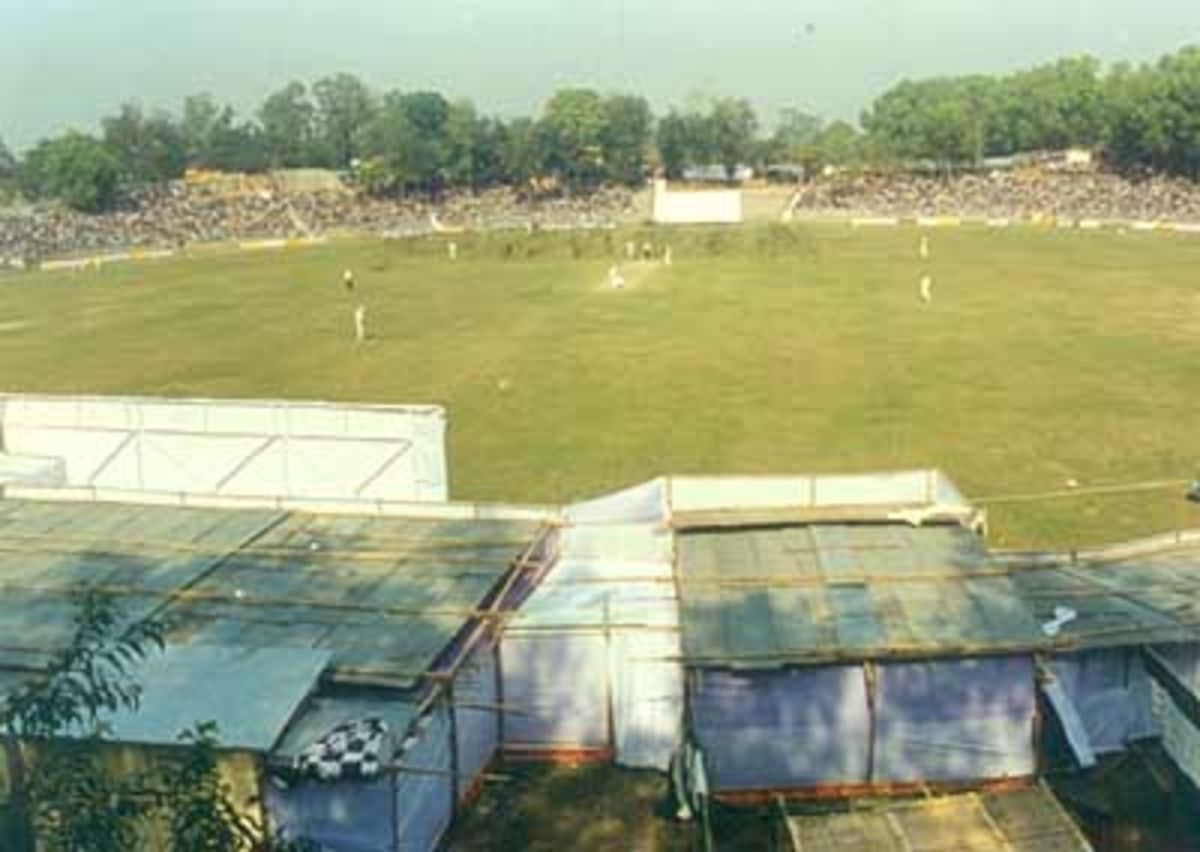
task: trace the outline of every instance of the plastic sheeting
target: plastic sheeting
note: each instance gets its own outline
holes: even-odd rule
[[[878,667],[877,694],[876,750],[873,780],[880,782],[967,781],[1029,776],[1034,773],[1033,727],[1036,711],[1035,683],[1032,657],[1004,657],[996,658],[884,664]]]
[[[176,741],[180,733],[202,721],[215,723],[222,748],[266,751],[277,741],[296,709],[313,688],[330,658],[329,651],[293,648],[247,648],[167,645],[162,653],[153,653],[130,668],[130,674],[142,690],[137,708],[102,712],[100,719],[114,741],[127,743],[168,744]]]
[[[439,703],[436,708],[418,722],[418,730],[398,755],[403,765],[417,771],[400,771],[396,777],[395,793],[398,846],[399,852],[428,852],[436,847],[453,818],[455,792],[452,770],[449,714],[444,703]]]
[[[853,475],[706,477],[671,477],[670,482],[670,499],[672,512],[693,512],[721,510],[814,507],[935,504],[969,509],[969,504],[951,480],[936,469]]]
[[[392,802],[394,785],[392,777],[384,777],[373,782],[347,781],[332,783],[307,781],[286,789],[269,780],[265,785],[265,804],[272,826],[286,838],[294,840],[304,839],[319,844],[319,848],[336,852],[391,852],[395,849]]]
[[[478,775],[484,771],[494,756],[499,742],[500,726],[498,705],[496,661],[494,647],[485,643],[475,649],[461,668],[453,683],[457,740],[458,780],[457,793],[461,798],[469,791]]]
[[[557,561],[517,614],[503,640],[504,701],[521,711],[505,716],[505,745],[527,748],[614,748],[616,762],[622,765],[667,770],[672,752],[682,736],[683,680],[678,631],[678,611],[671,564],[672,537],[663,525],[666,493],[661,479],[648,484],[566,510],[572,524],[560,533]]]
[[[59,458],[38,456],[16,455],[0,452],[0,488],[13,485],[28,487],[59,487],[66,484],[66,469],[63,460]]]
[[[667,501],[666,480],[656,479],[649,482],[591,500],[574,504],[566,508],[565,515],[569,522],[575,525],[588,524],[628,524],[666,522],[667,516]]]
[[[1159,729],[1152,712],[1150,682],[1137,649],[1113,649],[1091,651],[1055,657],[1048,666],[1073,708],[1086,736],[1088,748],[1097,755],[1123,750],[1130,741],[1159,735]]]
[[[795,788],[819,785],[865,783],[869,777],[870,720],[865,677],[861,667],[839,666],[766,672],[736,673],[714,670],[696,670],[689,695],[693,734],[706,756],[710,781],[715,792]]]
[[[553,749],[558,748],[603,748],[609,745],[607,641],[602,633],[566,633],[520,634],[510,632],[505,635],[502,646],[502,666],[505,702],[519,712],[505,714],[503,743],[508,747]]]
[[[68,486],[185,494],[425,501],[442,502],[448,498],[444,411],[437,407],[369,406],[295,402],[12,395],[0,397],[0,445],[13,454],[62,458]]]
[[[1155,718],[1162,730],[1164,748],[1176,764],[1195,784],[1200,785],[1200,727],[1193,723],[1162,686],[1154,683],[1152,687],[1152,705]],[[1190,689],[1193,695],[1200,697],[1200,644],[1186,643],[1155,648],[1182,684]]]
[[[693,736],[706,754],[714,791],[786,789],[847,784],[905,782],[966,782],[1028,776],[1034,772],[1033,731],[1035,703],[1032,659],[1023,657],[888,664],[877,667],[875,719],[872,725],[866,674],[861,666],[838,666],[747,672],[695,669],[690,695]]]
[[[679,651],[678,634],[671,632],[654,632],[633,629],[614,632],[612,641],[614,742],[616,762],[629,767],[665,769],[681,737],[682,695],[682,672],[677,657]]]

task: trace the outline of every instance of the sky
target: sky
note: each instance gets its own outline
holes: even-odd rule
[[[47,135],[66,129],[95,130],[99,119],[126,100],[175,109],[186,94],[206,91],[250,114],[266,94],[294,78],[306,81],[341,70],[357,74],[375,89],[432,89],[474,99],[483,111],[508,116],[532,112],[557,87],[580,85],[644,93],[658,110],[703,94],[749,96],[767,124],[785,107],[798,107],[830,118],[855,119],[876,95],[903,78],[966,72],[1002,72],[1072,54],[1089,53],[1110,61],[1143,61],[1200,40],[1200,0],[335,0],[0,0],[0,138],[19,151]]]

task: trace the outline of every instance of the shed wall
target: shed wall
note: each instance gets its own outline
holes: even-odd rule
[[[865,783],[869,777],[869,735],[871,726],[863,668],[846,666],[746,673],[697,669],[690,684],[690,710],[693,735],[704,754],[712,788],[718,792]]]
[[[314,841],[323,848],[340,852],[391,852],[394,848],[394,827],[392,823],[392,801],[394,781],[390,776],[371,782],[346,781],[329,783],[309,779],[285,790],[268,782],[265,792],[266,806],[274,828],[289,839]]]
[[[399,852],[426,852],[435,848],[448,828],[453,817],[455,792],[452,768],[449,713],[444,702],[439,702],[436,708],[419,722],[417,731],[400,754],[402,764],[417,771],[401,771],[396,775],[395,794],[398,847]]]
[[[460,798],[470,791],[480,773],[484,771],[493,758],[499,743],[500,723],[498,705],[496,649],[490,643],[483,643],[475,648],[456,676],[453,686],[456,722],[458,772],[457,793]]]
[[[1155,683],[1152,688],[1152,705],[1155,718],[1162,730],[1164,747],[1176,764],[1196,785],[1200,787],[1200,728],[1160,685]],[[1177,677],[1193,696],[1200,700],[1200,644],[1188,643],[1161,647],[1155,649],[1161,654]]]
[[[884,783],[929,781],[952,782],[1032,776],[1035,772],[1034,731],[1036,700],[1033,660],[1029,656],[887,664],[878,666],[876,753],[873,780]]]
[[[656,519],[664,518],[666,493],[661,480],[570,508],[567,513],[572,523],[560,533],[556,563],[522,607],[503,638],[504,703],[517,711],[505,716],[504,737],[506,747],[548,751],[611,749],[619,765],[665,770],[682,736],[683,681],[679,640],[679,617],[672,570],[672,536]]]
[[[1033,736],[1036,707],[1032,659],[1023,657],[877,665],[874,714],[871,709],[869,680],[862,666],[838,666],[738,672],[694,669],[689,691],[692,732],[705,755],[713,789],[723,792],[918,782],[964,782],[1028,776],[1036,771]]]
[[[1153,715],[1150,681],[1137,648],[1114,648],[1089,651],[1055,657],[1048,668],[1071,701],[1082,724],[1093,753],[1102,754],[1123,750],[1130,741],[1159,735],[1160,727]]]

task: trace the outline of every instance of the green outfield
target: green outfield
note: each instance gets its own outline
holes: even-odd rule
[[[116,264],[94,271],[0,276],[0,389],[34,391],[299,398],[443,404],[449,409],[452,494],[459,499],[554,502],[596,494],[663,473],[847,472],[931,466],[944,468],[973,497],[1048,491],[1195,476],[1200,459],[1200,239],[1168,235],[1023,229],[930,231],[932,257],[920,260],[916,228],[850,230],[848,226],[774,226],[725,231],[646,230],[612,234],[459,237],[459,260],[451,264],[442,241],[355,242],[262,253],[210,252],[168,261]],[[993,544],[1075,546],[1200,524],[1200,509],[1174,489],[996,504],[991,509]],[[671,246],[674,264],[627,264],[625,291],[610,290],[606,274],[629,238]],[[367,304],[368,343],[354,345],[352,312],[357,297]],[[933,303],[922,305],[917,283],[926,272],[933,277]],[[356,271],[356,295],[343,292],[342,269]]]

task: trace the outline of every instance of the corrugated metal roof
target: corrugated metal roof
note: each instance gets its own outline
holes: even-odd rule
[[[679,536],[678,563],[685,654],[691,661],[718,664],[766,666],[798,662],[944,652],[969,645],[1035,642],[1040,634],[1038,622],[1019,602],[1009,578],[991,563],[979,537],[957,526],[911,527],[882,525],[834,525],[695,532]]]
[[[0,665],[37,664],[67,645],[73,636],[78,593],[90,587],[112,591],[121,597],[121,614],[128,625],[148,616],[165,603],[171,593],[195,581],[220,562],[223,557],[283,517],[276,511],[223,512],[203,509],[13,501],[0,501]]]
[[[148,656],[134,673],[142,691],[140,706],[134,710],[105,715],[101,720],[109,726],[111,739],[125,743],[158,744],[174,742],[181,732],[202,722],[215,722],[221,747],[265,751],[275,743],[301,702],[307,697],[329,660],[329,652],[292,648],[238,648],[219,646],[168,646],[163,653]]]
[[[295,648],[328,651],[333,671],[378,677],[397,687],[410,688],[471,619],[534,535],[539,525],[522,521],[412,519],[388,517],[327,516],[259,510],[224,510],[103,503],[74,503],[0,500],[0,667],[36,666],[71,641],[77,593],[91,586],[114,594],[128,623],[153,615],[168,622],[170,643],[185,645],[225,645],[240,648]]]
[[[797,852],[857,852],[868,849],[880,852],[940,852],[951,849],[961,852],[1091,852],[1091,845],[1050,791],[1041,786],[1006,792],[974,793],[914,801],[893,802],[846,813],[787,817],[786,822],[791,848]]]
[[[1118,560],[1062,565],[1031,570],[1017,570],[1012,575],[1019,594],[1040,622],[1054,619],[1056,607],[1069,607],[1076,617],[1062,627],[1060,639],[1082,647],[1099,647],[1200,640],[1200,544],[1152,554],[1125,557]]]
[[[817,525],[685,532],[678,537],[678,572],[685,657],[694,664],[758,667],[895,657],[919,657],[1068,649],[1195,639],[1200,625],[1200,553],[1183,551],[1101,564],[1019,564],[992,560],[977,535],[955,526],[912,527],[896,525]],[[1055,634],[1042,629],[1063,606],[1076,614]]]

